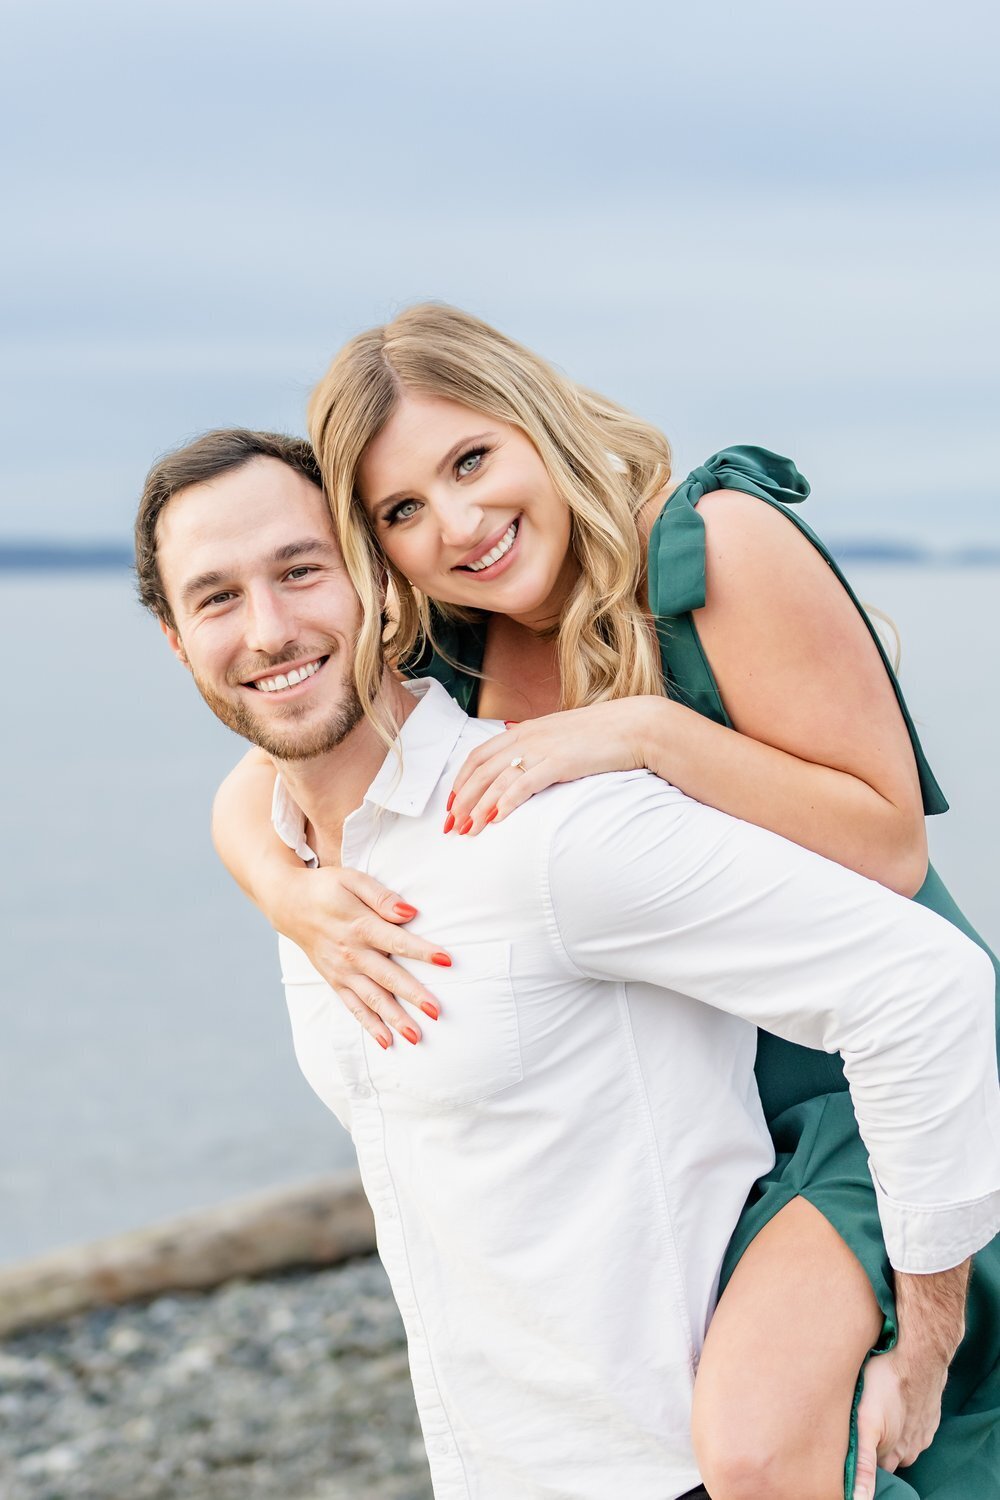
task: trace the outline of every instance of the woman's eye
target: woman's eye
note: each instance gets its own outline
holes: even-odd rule
[[[310,575],[315,569],[304,565],[290,570],[287,576],[291,581],[298,581]]]
[[[472,450],[461,458],[456,466],[456,471],[460,477],[464,477],[476,471],[479,467],[486,450],[481,448]]]
[[[386,519],[390,525],[401,520],[406,520],[416,513],[419,506],[418,502],[412,500],[400,503],[392,509]]]

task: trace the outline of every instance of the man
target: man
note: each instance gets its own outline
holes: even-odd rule
[[[957,1265],[994,1235],[1000,1219],[1000,1089],[995,1068],[993,970],[979,950],[933,914],[775,836],[698,805],[647,772],[597,777],[549,789],[479,840],[445,840],[439,832],[454,769],[499,726],[469,720],[434,681],[403,685],[386,669],[378,712],[399,731],[392,746],[361,710],[351,671],[361,610],[302,444],[250,434],[211,434],[153,469],[137,522],[139,587],[214,713],[278,762],[274,819],[279,832],[309,863],[343,864],[419,892],[427,930],[448,933],[453,967],[434,978],[444,1017],[417,1049],[380,1051],[340,1007],[301,953],[282,939],[282,959],[297,1056],[310,1083],[352,1132],[385,1263],[406,1326],[414,1384],[438,1500],[675,1499],[699,1483],[690,1437],[691,1389],[725,1247],[753,1181],[772,1164],[772,1151],[753,1083],[754,1026],[843,1055],[858,1119],[869,1148],[887,1248],[897,1270],[932,1274]]]

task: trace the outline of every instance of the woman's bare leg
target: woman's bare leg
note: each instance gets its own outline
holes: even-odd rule
[[[704,1481],[713,1500],[842,1500],[851,1408],[860,1366],[882,1330],[882,1315],[870,1284],[858,1260],[822,1214],[804,1198],[796,1198],[776,1215],[754,1239],[733,1274],[710,1325],[695,1386],[693,1418],[694,1445]]]

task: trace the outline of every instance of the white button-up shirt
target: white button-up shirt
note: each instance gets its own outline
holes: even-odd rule
[[[437,1500],[673,1500],[699,1482],[689,1433],[692,1385],[727,1243],[753,1182],[774,1160],[754,1081],[755,1026],[842,1055],[868,1150],[890,1257],[897,1268],[918,1272],[949,1268],[983,1245],[1000,1227],[1000,1097],[995,1056],[993,969],[981,951],[935,914],[774,835],[700,805],[649,772],[597,776],[549,789],[476,839],[442,836],[446,797],[465,755],[500,726],[467,718],[435,681],[410,685],[419,701],[368,794],[344,826],[342,862],[404,892],[421,910],[412,926],[449,946],[452,970],[415,965],[442,1006],[417,1047],[375,1045],[291,942],[279,945],[297,1056],[309,1083],[352,1132],[384,1262],[406,1326],[413,1379]],[[275,827],[308,862],[304,820],[278,780]]]

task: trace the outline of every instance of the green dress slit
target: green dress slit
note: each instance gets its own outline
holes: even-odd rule
[[[773,1169],[756,1184],[732,1238],[722,1273],[722,1287],[760,1228],[797,1195],[806,1198],[823,1213],[856,1255],[869,1278],[883,1314],[883,1330],[875,1351],[891,1348],[897,1336],[892,1274],[885,1252],[865,1149],[860,1139],[840,1058],[797,1046],[762,1032],[759,1038],[755,1075],[777,1155]],[[913,745],[926,814],[946,812],[948,805],[927,762],[895,676],[876,631],[823,543],[789,506],[806,499],[810,487],[791,461],[754,446],[725,449],[694,470],[673,492],[653,526],[649,546],[648,586],[668,695],[723,725],[730,723],[691,614],[705,604],[705,526],[695,507],[705,493],[723,488],[743,491],[781,511],[822,555],[866,621],[888,672]],[[933,1445],[906,1472],[879,1475],[878,1500],[1000,1500],[1000,1242],[999,1238],[977,1255],[970,1290],[966,1335],[954,1361],[944,1397],[942,1423]],[[434,625],[440,653],[426,649],[410,670],[437,677],[469,712],[475,713],[486,625],[438,619]],[[989,954],[1000,978],[1000,963],[963,915],[932,867],[914,899],[954,923]],[[845,1475],[845,1497],[852,1496],[856,1455],[856,1413],[863,1382],[860,1377],[852,1415]]]

